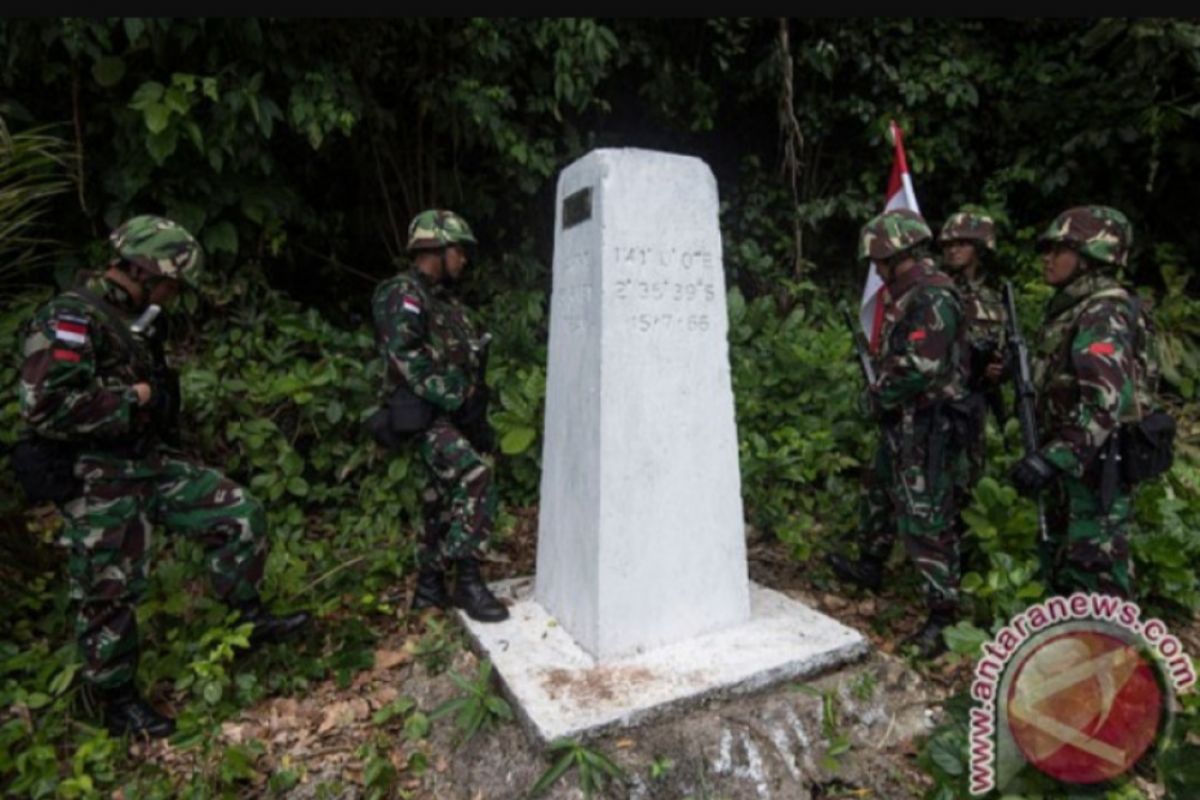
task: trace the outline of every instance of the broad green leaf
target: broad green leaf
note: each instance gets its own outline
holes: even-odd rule
[[[95,80],[102,87],[109,88],[118,84],[125,74],[126,70],[124,60],[115,56],[105,56],[98,59],[93,66],[92,73]]]
[[[509,455],[519,454],[527,450],[536,437],[536,432],[533,428],[519,427],[506,432],[501,439],[500,446],[503,453]]]
[[[203,243],[208,252],[225,252],[236,255],[238,251],[238,238],[236,229],[231,222],[223,220],[206,227],[202,235]]]
[[[129,104],[130,108],[139,110],[143,110],[147,107],[160,101],[164,92],[164,88],[162,84],[152,81],[141,84],[134,94]]]
[[[168,127],[171,115],[171,110],[165,105],[161,103],[150,103],[143,109],[144,119],[147,129],[153,134],[157,134],[163,132]]]
[[[169,157],[175,152],[177,144],[177,131],[172,128],[158,134],[148,134],[146,140],[146,147],[148,152],[157,164],[161,165]]]

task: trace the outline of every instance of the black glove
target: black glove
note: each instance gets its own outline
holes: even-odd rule
[[[1027,455],[1014,465],[1009,474],[1009,478],[1019,493],[1025,496],[1035,496],[1039,493],[1056,477],[1058,470],[1039,453],[1035,452]]]

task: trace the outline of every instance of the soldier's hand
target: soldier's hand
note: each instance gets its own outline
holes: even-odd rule
[[[1010,480],[1019,493],[1025,496],[1037,496],[1056,476],[1059,470],[1037,452],[1027,455],[1015,464],[1011,470],[1009,476]]]
[[[139,406],[145,406],[150,400],[153,394],[151,384],[144,382],[134,383],[133,387],[138,399],[137,401]]]
[[[999,383],[1002,379],[1004,371],[1004,365],[1003,361],[993,361],[986,366],[984,373],[985,377],[989,382],[994,384]]]

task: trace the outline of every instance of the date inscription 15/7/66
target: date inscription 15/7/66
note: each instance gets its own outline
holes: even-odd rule
[[[646,333],[653,331],[706,331],[710,328],[709,314],[657,313],[644,313],[631,316],[631,322],[637,332]]]

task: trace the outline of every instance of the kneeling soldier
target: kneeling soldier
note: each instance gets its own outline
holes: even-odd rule
[[[135,606],[146,589],[152,526],[196,539],[206,549],[209,574],[216,594],[241,612],[242,620],[252,622],[251,646],[276,641],[300,629],[310,618],[305,612],[279,617],[266,612],[258,594],[267,549],[265,509],[238,484],[176,452],[164,442],[177,424],[178,381],[144,331],[147,321],[177,296],[179,281],[192,279],[203,257],[197,241],[175,222],[156,216],[137,216],[120,225],[109,237],[117,256],[102,270],[40,307],[27,324],[20,377],[20,407],[28,431],[14,453],[14,465],[32,501],[55,501],[63,515],[73,600],[77,602],[76,632],[84,660],[83,677],[98,690],[107,727],[115,734],[170,735],[175,724],[142,700],[134,685],[139,650]]]

